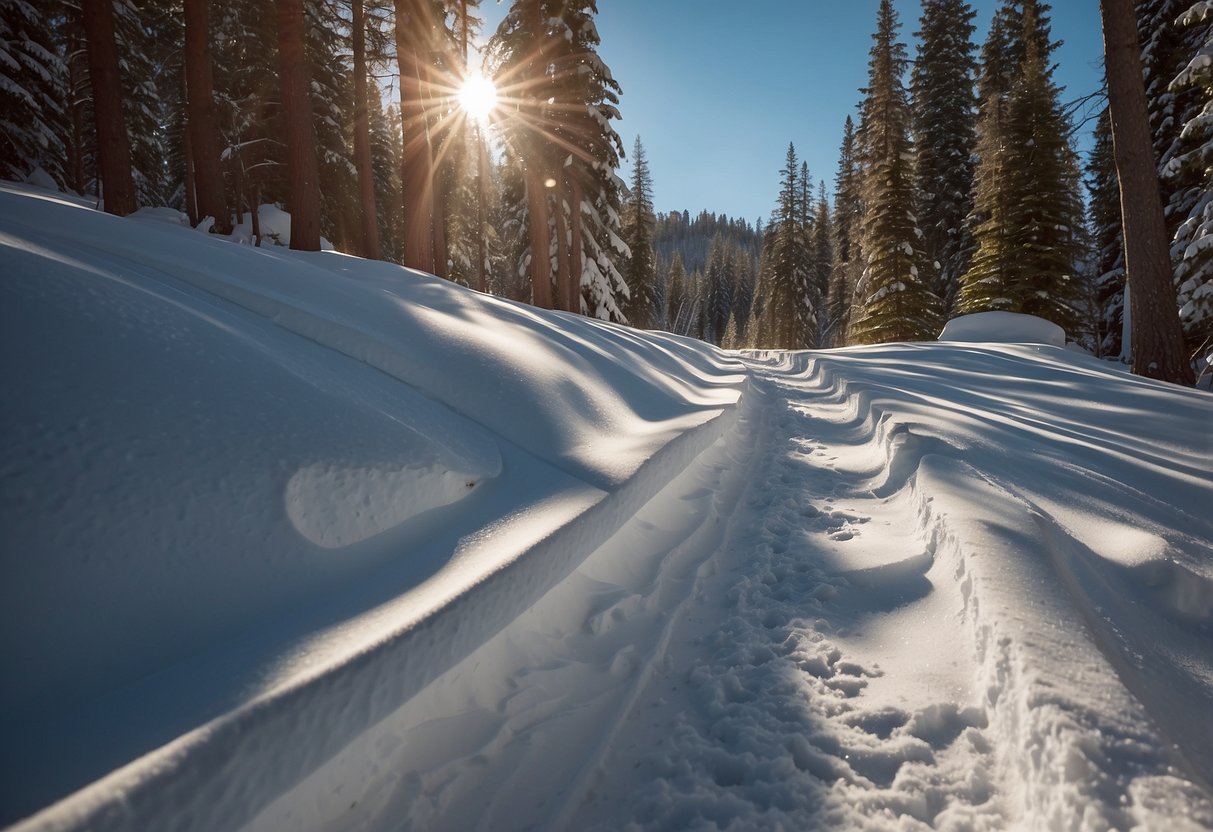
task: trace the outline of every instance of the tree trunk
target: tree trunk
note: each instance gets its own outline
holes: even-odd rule
[[[529,165],[526,174],[526,182],[531,258],[532,301],[535,306],[547,309],[552,309],[550,242],[549,222],[545,187],[543,174],[533,165]]]
[[[1191,367],[1185,354],[1172,275],[1142,74],[1133,0],[1101,0],[1106,69],[1115,161],[1120,184],[1127,284],[1131,284],[1133,373],[1189,386],[1194,383]]]
[[[320,250],[320,208],[319,173],[316,152],[316,140],[309,93],[310,81],[305,52],[306,17],[302,0],[276,0],[278,29],[281,93],[286,133],[291,222],[290,249],[316,251]]]
[[[477,125],[476,130],[476,147],[478,167],[477,180],[478,201],[477,210],[477,235],[479,291],[488,293],[487,268],[487,243],[486,234],[487,212],[487,154],[484,142],[482,126]]]
[[[432,161],[429,145],[423,86],[424,65],[430,58],[428,44],[430,30],[426,8],[427,0],[395,0],[395,35],[400,75],[401,114],[403,138],[401,169],[404,228],[403,253],[404,265],[430,273],[434,273]]]
[[[570,277],[570,290],[571,303],[569,311],[581,314],[581,278],[584,268],[584,249],[581,205],[584,199],[583,191],[580,183],[575,178],[572,184],[571,238],[570,257],[571,262]]]
[[[355,104],[354,109],[354,144],[361,210],[362,243],[361,252],[364,257],[371,259],[381,259],[370,137],[368,102],[368,75],[366,61],[366,50],[364,0],[352,0],[352,38]]]
[[[129,138],[124,118],[121,82],[115,38],[112,0],[83,0],[82,8],[97,136],[98,165],[104,211],[119,216],[126,216],[138,209],[133,177]]]
[[[194,160],[194,171],[199,219],[209,216],[214,218],[213,232],[226,235],[232,232],[232,224],[225,198],[213,96],[214,83],[210,50],[209,13],[209,0],[184,0],[184,60],[187,94],[187,123]]]
[[[570,268],[568,229],[564,208],[564,200],[563,187],[555,191],[555,223],[557,258],[556,293],[557,297],[556,308],[565,311],[571,311]]]

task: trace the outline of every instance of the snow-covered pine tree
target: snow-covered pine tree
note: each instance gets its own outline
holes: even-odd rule
[[[1125,272],[1119,187],[1113,155],[1109,113],[1105,107],[1096,124],[1093,147],[1087,162],[1088,223],[1094,252],[1095,301],[1098,308],[1097,354],[1104,356],[1120,356],[1122,347],[1123,309]]]
[[[819,334],[817,346],[824,347],[832,345],[832,322],[827,301],[829,295],[831,278],[834,269],[833,226],[829,205],[827,201],[824,180],[819,185],[811,245],[812,275],[811,280],[818,303],[817,330]]]
[[[801,215],[802,191],[800,186],[801,168],[794,146],[790,142],[781,173],[779,198],[764,235],[758,291],[755,306],[761,308],[758,337],[761,346],[794,349],[810,348],[816,344],[816,314],[810,287],[810,262],[804,223]]]
[[[905,45],[897,40],[899,22],[890,0],[881,0],[869,63],[869,81],[860,111],[861,119],[856,141],[863,209],[860,236],[864,267],[856,292],[858,311],[850,329],[853,342],[870,343],[934,339],[941,324],[938,298],[929,288],[924,270],[923,236],[914,213],[913,150],[909,135],[911,116],[908,94],[903,81],[908,63]]]
[[[1202,106],[1190,115],[1182,126],[1180,151],[1167,162],[1166,174],[1193,182],[1200,195],[1176,231],[1172,247],[1180,317],[1188,347],[1196,355],[1204,356],[1213,352],[1213,2],[1195,2],[1181,18],[1181,23],[1198,34],[1196,40],[1199,44],[1191,54],[1188,62],[1172,82],[1171,90],[1197,90]]]
[[[626,308],[627,317],[632,326],[642,329],[659,328],[663,316],[659,314],[660,305],[657,296],[658,279],[653,244],[655,220],[652,198],[652,178],[641,138],[637,136],[634,143],[632,159],[633,167],[628,198],[625,207],[622,228],[622,237],[631,252],[626,262],[625,276],[630,292],[630,298]]]
[[[857,239],[861,210],[857,162],[855,156],[855,136],[853,119],[847,115],[844,127],[835,182],[833,221],[835,258],[827,296],[827,315],[829,320],[830,346],[842,346],[847,344],[856,279],[856,266],[859,261]]]
[[[589,316],[626,323],[623,308],[631,293],[620,268],[631,253],[620,235],[623,185],[617,173],[624,152],[622,141],[611,123],[621,118],[618,108],[621,89],[597,51],[601,41],[594,17],[597,13],[596,0],[565,0],[555,3],[562,27],[555,30],[558,47],[552,61],[554,77],[560,91],[557,95],[556,130],[564,136],[569,153],[561,164],[568,199],[564,207],[570,215],[570,243],[574,285],[580,288],[580,311]]]
[[[59,187],[65,184],[66,151],[64,137],[69,133],[66,106],[68,83],[67,67],[53,41],[54,21],[63,21],[67,13],[61,0],[34,3],[29,0],[0,0],[0,179],[20,179],[41,167]]]
[[[812,180],[807,163],[802,161],[798,180],[797,223],[799,234],[796,249],[796,270],[801,301],[796,306],[795,331],[801,334],[803,347],[816,348],[819,344],[819,328],[823,294],[820,290],[817,281],[816,262],[814,256],[815,212]]]
[[[974,89],[976,67],[973,20],[975,13],[966,0],[924,0],[917,54],[911,77],[913,128],[916,151],[917,208],[933,291],[940,297],[946,316],[954,304],[960,276],[966,269],[973,252],[973,240],[967,220],[972,209],[973,159],[975,140],[976,104]]]

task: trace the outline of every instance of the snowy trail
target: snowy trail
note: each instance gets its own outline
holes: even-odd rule
[[[877,387],[820,359],[797,356],[758,374],[768,399],[759,461],[731,536],[717,556],[719,571],[698,590],[703,601],[677,624],[661,675],[648,685],[573,824],[575,828],[685,827],[1046,829],[1213,828],[1208,772],[1210,762],[1209,581],[1178,564],[1186,560],[1208,566],[1207,532],[1176,536],[1168,558],[1155,559],[1145,599],[1139,584],[1075,572],[1114,569],[1038,505],[974,466],[1014,483],[1016,470],[931,431],[926,412],[876,406]]]
[[[318,823],[324,828],[699,828],[953,828],[982,829],[1213,828],[1201,724],[1189,718],[1213,699],[1199,669],[1184,681],[1171,665],[1152,688],[1103,632],[1118,630],[1088,581],[1069,580],[1076,542],[1036,505],[975,467],[990,460],[924,428],[930,419],[895,417],[824,358],[750,362],[754,383],[737,425],[527,613],[258,817],[254,829]],[[1171,621],[1177,653],[1207,634],[1207,615],[1192,629]],[[1168,705],[1185,695],[1188,736],[1167,733]],[[348,805],[332,798],[353,783],[373,784]],[[1186,579],[1185,604],[1203,604],[1200,579]]]

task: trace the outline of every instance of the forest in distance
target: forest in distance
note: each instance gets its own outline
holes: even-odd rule
[[[856,117],[846,117],[833,181],[809,169],[789,143],[765,223],[711,213],[653,211],[662,171],[650,169],[641,136],[626,144],[615,127],[627,98],[601,56],[596,0],[513,0],[496,32],[482,32],[478,0],[279,0],[218,5],[204,0],[0,0],[0,175],[97,198],[104,210],[121,216],[149,206],[175,208],[197,227],[259,245],[268,241],[314,251],[328,242],[339,251],[398,263],[514,300],[705,340],[729,348],[814,348],[933,339],[950,317],[980,311],[1022,312],[1049,319],[1095,355],[1122,360],[1144,374],[1191,383],[1213,345],[1213,44],[1213,4],[1188,0],[1106,0],[1101,6],[1111,56],[1110,20],[1118,10],[1131,27],[1121,55],[1136,62],[1145,108],[1141,122],[1161,225],[1122,215],[1123,188],[1143,183],[1120,169],[1130,162],[1127,117],[1117,118],[1116,67],[1087,157],[1075,150],[1076,121],[1056,81],[1049,4],[1033,0],[1002,0],[984,34],[966,0],[923,0],[911,57],[899,2],[880,0]],[[262,229],[262,205],[276,205],[290,214],[290,230]],[[1139,259],[1135,239],[1147,225],[1153,236]],[[626,156],[632,164],[627,182],[618,173]]]

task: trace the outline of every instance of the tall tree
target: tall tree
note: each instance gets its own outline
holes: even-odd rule
[[[973,159],[975,140],[976,100],[974,90],[976,68],[973,19],[976,14],[966,0],[925,0],[920,24],[919,43],[911,81],[919,217],[933,291],[942,299],[945,314],[953,305],[960,275],[965,271],[974,245],[967,220],[972,209]]]
[[[810,262],[802,210],[801,168],[794,146],[790,142],[782,171],[779,198],[764,238],[762,263],[760,269],[760,291],[762,306],[760,340],[763,346],[798,349],[816,346],[816,311],[810,285]]]
[[[353,68],[354,110],[353,136],[355,162],[358,181],[362,244],[360,249],[363,256],[374,260],[381,257],[372,154],[368,90],[368,77],[365,0],[351,0],[351,32]]]
[[[81,5],[88,57],[89,76],[93,95],[93,108],[97,140],[98,165],[102,186],[104,210],[122,217],[134,212],[137,207],[131,160],[130,142],[125,121],[121,79],[115,37],[113,6],[111,0],[82,0]]]
[[[861,110],[861,121],[857,139],[863,208],[860,236],[865,268],[857,286],[858,314],[851,327],[851,336],[859,343],[933,339],[940,329],[939,301],[920,272],[925,260],[920,229],[914,211],[913,156],[909,133],[911,114],[908,96],[903,80],[907,66],[906,47],[897,40],[899,22],[890,0],[881,0],[869,63],[869,80]]]
[[[316,137],[312,119],[309,94],[310,84],[305,45],[306,19],[303,0],[275,0],[277,13],[281,94],[286,136],[291,218],[290,249],[313,251],[320,250],[320,205],[319,172],[316,151]]]
[[[208,216],[214,219],[213,231],[220,234],[231,234],[232,223],[225,196],[213,95],[214,79],[212,68],[210,43],[209,0],[184,0],[184,57],[187,94],[187,128],[189,132],[198,221]]]
[[[1132,367],[1134,373],[1177,383],[1192,384],[1193,376],[1184,349],[1171,276],[1167,239],[1160,197],[1144,88],[1133,0],[1101,0],[1105,58],[1115,159],[1120,186],[1127,283],[1130,288],[1133,352]]]
[[[629,198],[625,208],[622,235],[630,250],[625,275],[631,298],[625,312],[631,325],[641,329],[653,329],[659,325],[657,290],[657,273],[653,243],[655,220],[653,209],[652,178],[641,138],[637,135],[633,149],[633,166]]]
[[[982,109],[979,127],[975,204],[977,250],[969,270],[963,275],[957,310],[963,313],[1000,309],[1037,315],[1055,322],[1073,336],[1082,325],[1081,302],[1085,292],[1077,272],[1083,222],[1077,160],[1069,141],[1069,125],[1060,101],[1060,90],[1052,80],[1049,56],[1056,45],[1050,41],[1045,5],[1034,0],[1006,1],[994,20],[984,54],[981,83]],[[1019,56],[1016,63],[1008,63],[1006,55]]]
[[[859,182],[857,161],[855,155],[855,136],[853,119],[847,115],[839,156],[838,168],[835,179],[834,208],[833,215],[835,260],[827,296],[830,339],[830,346],[841,346],[847,343],[856,283],[855,266],[859,259],[857,238],[861,213],[861,203],[858,191]]]
[[[1191,103],[1178,121],[1182,125],[1175,154],[1165,162],[1164,171],[1177,188],[1171,207],[1179,224],[1175,231],[1172,248],[1181,320],[1187,339],[1188,350],[1205,358],[1213,351],[1213,252],[1209,244],[1213,231],[1213,59],[1213,5],[1196,2],[1178,20],[1189,36],[1181,55],[1184,64],[1168,88],[1177,97],[1186,97]]]
[[[405,226],[402,230],[404,265],[431,273],[435,271],[433,227],[434,215],[434,173],[427,107],[429,66],[436,22],[433,18],[433,7],[429,0],[395,0],[395,34],[400,86],[400,108],[403,125],[402,180],[403,215]]]

